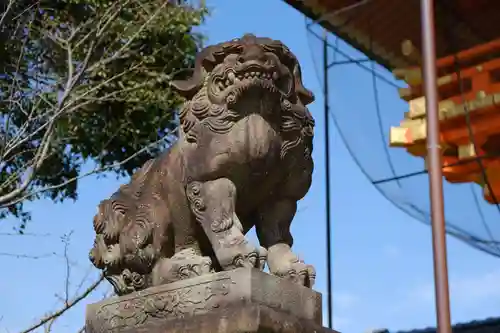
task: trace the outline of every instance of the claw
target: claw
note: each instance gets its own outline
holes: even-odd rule
[[[275,275],[279,276],[288,280],[306,287],[312,288],[315,282],[316,273],[314,267],[306,264],[289,250],[283,251],[272,251],[270,252],[273,257],[271,257],[269,263],[273,263],[270,266],[270,272]]]
[[[256,253],[255,254],[251,253],[253,254],[248,255],[246,264],[251,268],[255,268],[257,265],[257,261],[258,257]]]
[[[244,267],[244,261],[241,255],[239,255],[234,258],[233,263],[235,267]]]
[[[267,251],[265,248],[261,247],[259,248],[258,259],[258,266],[259,270],[263,271],[264,270],[267,259]]]
[[[256,268],[258,267],[260,255],[256,247],[249,243],[244,236],[237,230],[233,228],[232,230],[233,234],[228,235],[220,242],[224,242],[224,246],[219,247],[216,252],[217,259],[223,270],[232,270],[240,267],[251,268]]]
[[[200,276],[202,273],[201,269],[201,265],[193,265],[192,268],[193,272],[197,275]]]
[[[311,266],[309,266],[308,273],[309,280],[307,285],[310,289],[311,288],[313,287],[315,283],[316,275],[315,269]]]
[[[257,268],[256,267],[258,263],[258,257],[257,253],[251,253],[245,256],[239,255],[238,255],[233,259],[233,263],[234,267]]]
[[[307,269],[300,271],[298,275],[298,283],[303,286],[307,285],[306,284],[306,280],[308,275],[308,273]]]
[[[166,258],[159,260],[153,269],[152,276],[153,274],[153,285],[158,285],[195,277],[210,273],[212,269],[211,265],[212,261],[207,257],[198,256],[192,249],[187,249],[179,252],[170,258]]]

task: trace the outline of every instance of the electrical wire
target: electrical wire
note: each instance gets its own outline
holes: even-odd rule
[[[451,26],[451,21],[447,21],[448,25],[444,31],[447,36],[447,38],[454,60],[454,68],[457,78],[460,96],[465,113],[466,124],[469,137],[475,152],[479,151],[476,140],[472,125],[469,106],[465,98],[465,94],[464,83],[461,76],[460,60],[457,53],[458,49],[457,44],[457,40]],[[474,189],[473,185],[470,187],[480,220],[488,236],[495,245],[500,254],[500,248],[494,241],[493,234],[487,222],[480,204],[477,192]],[[477,156],[474,160],[479,166],[483,180],[493,200],[498,212],[500,213],[500,206],[487,175],[486,169],[484,165],[482,156]],[[454,10],[449,7],[447,1],[438,1],[447,10]],[[481,38],[477,38],[484,43],[486,40]],[[479,36],[476,33],[475,36]]]
[[[347,12],[351,12],[352,14],[352,10],[358,7],[365,5],[371,1],[373,0],[361,0],[356,3],[349,5],[346,6],[334,11],[335,12],[328,12],[321,16],[311,22],[311,25],[318,23],[326,19],[327,15],[331,20],[331,18]]]
[[[412,177],[420,175],[427,174],[429,170],[423,169],[422,170],[405,174],[394,177],[386,178],[381,179],[372,181],[372,184],[376,185],[398,180]],[[472,159],[468,160],[460,160],[456,162],[448,164],[447,166],[450,167],[470,164],[471,163],[476,163],[476,159]],[[485,159],[498,158],[500,155],[487,155],[478,157],[476,158]]]
[[[319,83],[323,82],[324,107],[325,115],[324,119],[325,125],[325,170],[326,184],[325,193],[326,221],[326,252],[327,290],[327,315],[328,325],[331,330],[333,327],[333,308],[332,293],[333,289],[332,284],[331,233],[330,192],[330,177],[329,153],[330,149],[329,144],[329,120],[328,115],[329,111],[328,96],[328,79],[327,75],[328,59],[328,44],[327,37],[328,35],[325,29],[325,34],[322,39],[323,43],[323,60],[324,64],[323,68],[324,74],[323,81],[320,77],[317,68],[315,68],[315,73]],[[307,16],[305,16],[306,29],[308,32],[310,26],[307,22]],[[314,67],[318,64],[313,60]],[[312,50],[310,43],[308,48]],[[310,41],[308,38],[308,44]]]
[[[331,217],[330,186],[330,148],[329,144],[330,140],[329,129],[329,119],[328,114],[329,110],[328,95],[329,91],[327,74],[328,60],[328,34],[325,29],[323,44],[324,80],[323,84],[324,90],[323,92],[324,96],[324,128],[326,140],[325,141],[325,177],[326,182],[325,186],[326,216],[326,236],[327,258],[327,297],[328,307],[327,311],[329,328],[333,329],[332,292],[332,283],[331,234]]]
[[[366,71],[372,73],[371,69],[363,64],[355,61],[357,60],[353,58],[346,53],[340,50],[341,49],[337,49],[334,51],[350,61],[354,64]],[[398,89],[403,88],[403,87],[391,81],[380,74],[376,72],[372,74],[374,75],[379,79],[396,89]],[[306,28],[310,33],[319,39],[321,39],[321,36],[320,36],[309,28]],[[334,49],[336,48],[332,46],[331,46],[330,47]],[[335,35],[337,39],[339,37]]]
[[[380,105],[377,78],[375,75],[375,63],[373,60],[371,63],[372,82],[372,86],[374,95],[374,100],[375,108],[377,116],[380,138],[382,142],[382,147],[384,147],[384,152],[391,172],[393,177],[396,177],[396,171],[389,152],[389,148],[386,142],[386,138],[384,134],[384,130]],[[369,39],[369,45],[371,51],[373,48],[373,37],[370,32]],[[373,32],[372,25],[372,16],[370,16],[369,23],[369,30]],[[402,189],[399,179],[395,179],[396,183],[399,188]]]
[[[327,258],[327,301],[328,305],[327,310],[329,328],[333,328],[333,319],[332,284],[332,271],[331,248],[331,213],[330,209],[331,205],[330,198],[330,157],[329,138],[330,140],[329,131],[329,118],[328,116],[330,111],[329,107],[328,94],[329,90],[328,83],[328,69],[329,65],[328,60],[328,33],[325,28],[324,32],[323,49],[323,60],[324,64],[323,69],[324,73],[323,84],[324,89],[323,94],[324,94],[325,128],[325,134],[326,138],[325,143],[325,163],[326,185],[326,194],[325,198],[326,204],[326,236]],[[337,14],[343,10],[343,12],[347,11],[360,5],[368,2],[372,0],[363,0],[355,6],[349,6],[349,8],[343,8],[332,14]],[[345,23],[347,23],[353,17],[348,17]],[[306,27],[309,27],[306,21]]]
[[[477,249],[494,256],[500,257],[500,251],[493,251],[488,247],[485,246],[488,244],[494,244],[496,249],[499,242],[495,241],[491,237],[491,241],[485,241],[453,225],[447,224],[446,229],[447,233]],[[430,223],[429,216],[429,212],[424,212],[413,204],[408,202],[404,203],[409,206],[406,208],[392,198],[378,186],[375,186],[379,193],[398,208],[420,221],[425,222],[428,226]],[[329,114],[338,130],[340,136],[351,156],[362,172],[374,185],[389,181],[387,180],[373,180],[355,154],[349,144],[344,132],[340,130],[340,127],[335,115],[330,110]],[[368,68],[357,62],[352,62],[356,65],[372,73],[372,79],[374,75],[394,87],[400,88],[399,86],[376,74],[373,69]],[[424,170],[405,175],[399,176],[393,175],[392,180],[397,180],[427,173],[427,170]],[[317,79],[321,82],[311,44],[309,45],[316,73]],[[319,39],[319,37],[315,32],[311,30],[307,23],[307,16],[306,19],[306,28],[309,33]],[[331,47],[346,58],[350,58],[348,55],[340,51],[335,45]],[[380,114],[380,107],[378,105],[379,111],[378,116],[380,128],[381,119]],[[484,216],[480,210],[478,210],[481,219],[484,220]],[[335,44],[338,44],[338,36],[336,36]],[[390,158],[387,163],[392,164]],[[407,209],[409,208],[413,209],[413,212]],[[414,215],[417,211],[420,215]]]
[[[465,117],[468,134],[475,152],[478,152],[478,147],[472,125],[468,103],[465,98],[465,94],[464,90],[463,81],[461,77],[461,70],[457,53],[455,52],[453,56],[454,58],[454,65],[458,83],[460,96],[465,113]],[[481,158],[474,158],[480,169],[483,180],[488,189],[496,207],[500,215],[500,208],[499,204],[488,177],[485,167]],[[493,242],[494,238],[492,232],[484,217],[484,215],[480,207],[476,192],[474,190],[473,194],[474,200],[482,223],[489,237]],[[450,34],[450,44],[455,45],[453,35],[454,34]],[[500,253],[500,247],[497,246],[497,249]]]

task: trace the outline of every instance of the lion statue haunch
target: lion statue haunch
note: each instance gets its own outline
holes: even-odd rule
[[[97,268],[102,269],[119,296],[149,287],[218,271],[244,267],[254,267],[262,270],[267,262],[270,273],[309,287],[314,284],[315,268],[302,262],[291,250],[293,239],[289,228],[296,211],[298,201],[305,196],[310,187],[313,168],[312,145],[314,121],[306,106],[314,100],[313,94],[303,86],[299,63],[289,49],[279,41],[246,35],[241,38],[205,48],[197,56],[193,75],[189,80],[173,82],[173,87],[188,99],[180,112],[181,129],[178,141],[167,151],[157,158],[149,161],[133,175],[129,184],[123,186],[108,199],[101,202],[94,220],[96,236],[89,258]],[[254,246],[243,236],[255,225],[260,246]]]

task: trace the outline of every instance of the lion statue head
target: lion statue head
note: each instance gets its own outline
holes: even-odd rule
[[[314,101],[314,95],[303,86],[300,66],[296,57],[282,42],[266,38],[259,38],[251,34],[246,34],[241,38],[207,47],[197,55],[193,74],[189,80],[175,81],[171,84],[187,101],[179,114],[183,137],[189,142],[195,143],[202,124],[215,132],[224,133],[230,130],[235,122],[252,112],[267,113],[267,116],[279,124],[279,130],[284,139],[282,150],[283,155],[292,148],[303,142],[312,149],[312,142],[314,121],[306,106]]]

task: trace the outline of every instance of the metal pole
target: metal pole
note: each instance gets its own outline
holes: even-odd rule
[[[440,146],[437,82],[434,11],[434,0],[421,0],[421,16],[423,59],[423,71],[426,101],[427,129],[427,156],[429,163],[429,173],[431,208],[433,251],[434,273],[437,322],[437,333],[452,333],[451,328],[449,296],[447,261],[445,224],[441,157]]]
[[[324,103],[324,124],[325,146],[325,174],[326,182],[325,187],[326,191],[325,195],[326,207],[326,236],[327,258],[327,312],[329,328],[333,328],[332,303],[332,293],[331,244],[331,227],[330,194],[330,171],[329,140],[330,136],[329,129],[329,97],[328,74],[328,41],[327,39],[328,33],[326,29],[324,30],[323,45],[323,55]]]

